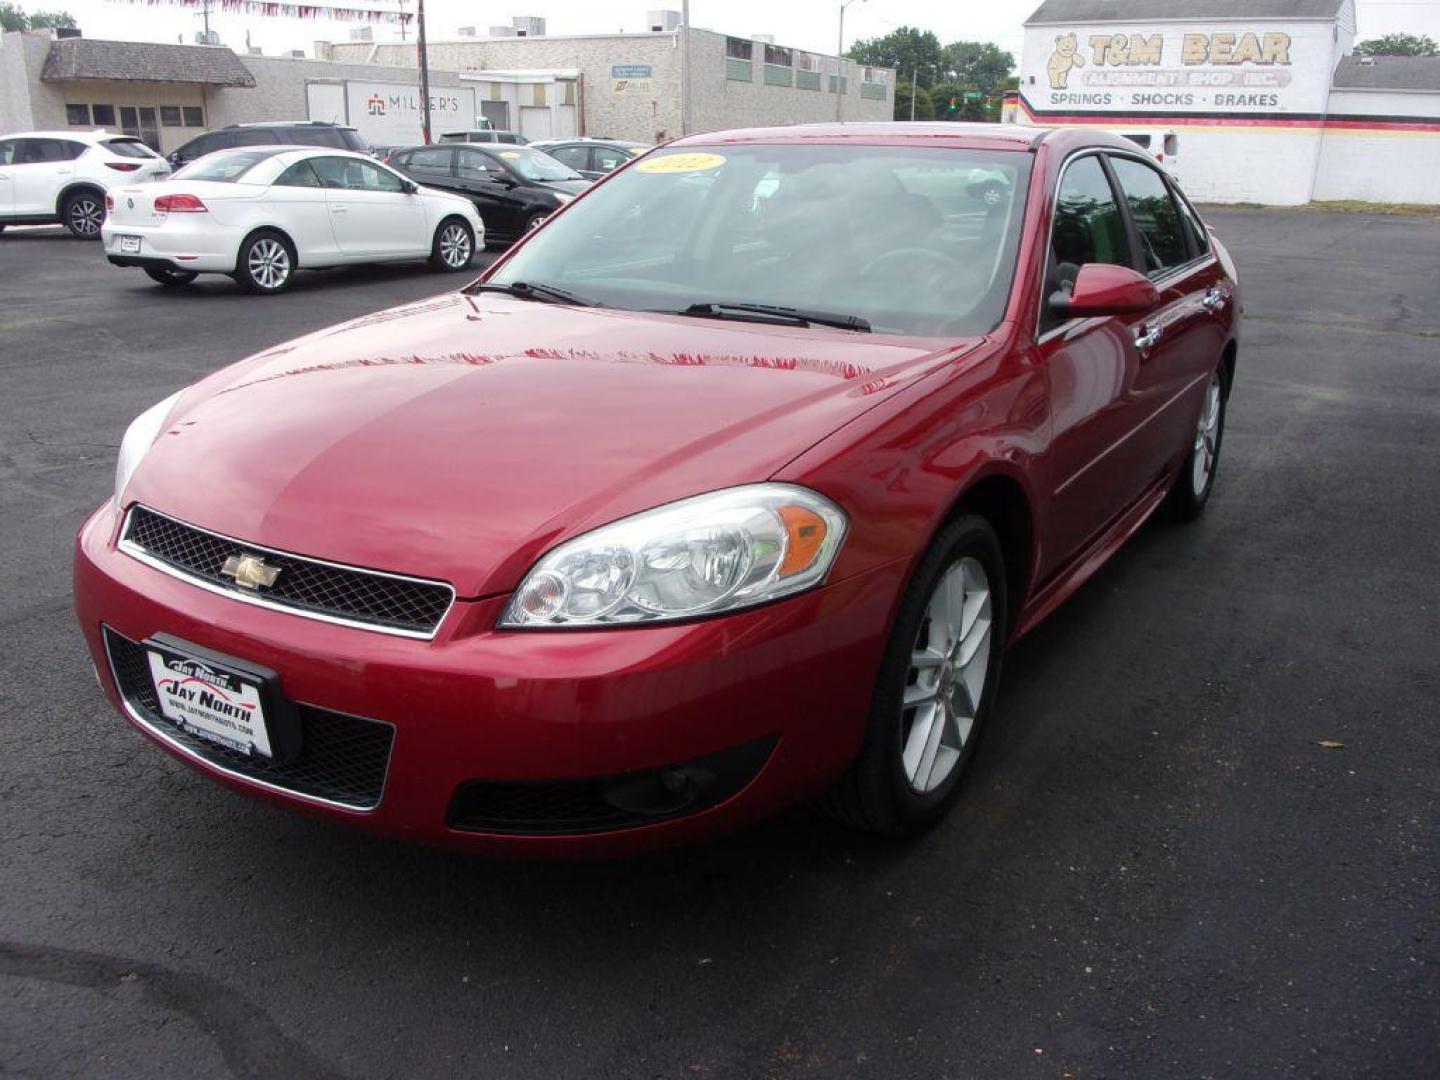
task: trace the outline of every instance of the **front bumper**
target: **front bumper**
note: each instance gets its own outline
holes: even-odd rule
[[[108,503],[81,528],[74,565],[77,614],[108,697],[134,725],[201,772],[242,791],[387,835],[502,853],[543,856],[616,855],[710,836],[773,813],[821,792],[840,776],[858,750],[890,620],[908,566],[904,561],[762,608],[688,624],[585,631],[496,631],[506,596],[456,601],[432,641],[413,640],[236,602],[141,562],[116,548],[118,516]],[[393,730],[381,793],[373,806],[346,805],[275,778],[246,776],[190,750],[123,700],[104,628],[134,643],[161,633],[279,672],[284,697],[322,715],[354,718]],[[573,829],[528,825],[519,810],[539,790],[550,800],[611,790],[624,785],[632,814]],[[681,810],[647,819],[659,795],[654,784],[707,773],[734,781]],[[510,825],[496,824],[499,803],[511,814]]]

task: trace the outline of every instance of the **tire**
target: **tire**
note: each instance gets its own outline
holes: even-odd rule
[[[536,229],[543,225],[550,215],[550,211],[542,211],[531,215],[526,219],[523,233],[520,238],[527,236]]]
[[[104,196],[92,189],[81,189],[66,196],[61,207],[61,221],[73,237],[85,240],[96,240],[100,238],[100,231],[104,218]]]
[[[144,273],[154,281],[164,286],[175,287],[187,285],[193,282],[199,276],[196,272],[157,267],[143,267]]]
[[[845,776],[819,803],[822,810],[861,830],[892,836],[915,835],[941,818],[952,804],[994,700],[1008,627],[1005,565],[998,538],[986,519],[967,513],[945,526],[920,562],[897,613],[871,703],[868,724],[860,753]],[[941,638],[935,629],[958,607],[957,621]],[[951,663],[939,662],[938,653],[951,658]],[[938,733],[938,741],[925,739],[928,733]]]
[[[1192,441],[1184,463],[1167,496],[1166,508],[1171,517],[1180,521],[1194,520],[1202,514],[1213,490],[1223,439],[1228,389],[1222,365],[1214,371],[1208,384]]]
[[[285,291],[293,280],[297,262],[293,246],[283,234],[273,230],[260,230],[250,236],[241,244],[234,277],[248,291],[259,294],[273,294]]]
[[[437,228],[432,245],[432,252],[429,260],[432,267],[440,272],[461,272],[469,269],[475,250],[474,230],[460,218],[445,218]]]

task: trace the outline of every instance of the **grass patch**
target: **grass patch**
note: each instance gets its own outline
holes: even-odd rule
[[[1315,210],[1328,212],[1417,217],[1440,221],[1440,205],[1381,203],[1358,200],[1314,201],[1300,206],[1276,206],[1252,202],[1212,203],[1199,204],[1207,209],[1224,210]]]

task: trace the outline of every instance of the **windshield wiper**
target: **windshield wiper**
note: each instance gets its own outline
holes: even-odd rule
[[[479,282],[465,291],[470,292],[492,291],[504,293],[522,299],[587,307],[602,306],[596,301],[582,297],[561,288],[541,283],[518,281],[509,283]]]
[[[735,318],[766,322],[787,322],[802,326],[819,325],[860,332],[869,332],[872,328],[867,320],[855,315],[783,306],[735,302],[696,302],[676,314],[724,319]]]

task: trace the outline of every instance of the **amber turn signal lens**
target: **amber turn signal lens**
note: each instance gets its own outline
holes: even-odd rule
[[[804,507],[790,505],[781,507],[777,511],[785,527],[788,540],[786,551],[778,572],[781,578],[804,570],[814,562],[820,551],[827,532],[827,524],[820,515]]]

